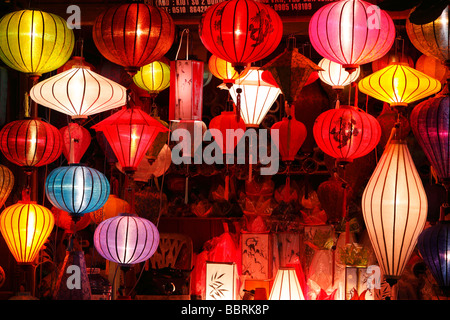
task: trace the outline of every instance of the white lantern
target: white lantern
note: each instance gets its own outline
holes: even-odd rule
[[[341,64],[332,61],[324,58],[317,64],[324,70],[318,72],[320,80],[329,85],[335,90],[342,90],[346,86],[357,80],[360,74],[360,67],[358,66],[354,72],[350,73],[343,68]]]
[[[274,282],[270,293],[269,300],[305,300],[298,278],[296,274],[295,268],[287,267],[285,268],[279,268]]]
[[[205,300],[238,300],[239,284],[237,269],[235,262],[225,263],[212,262],[206,261],[206,285]]]

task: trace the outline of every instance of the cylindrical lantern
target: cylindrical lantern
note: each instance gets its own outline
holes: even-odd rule
[[[319,78],[325,83],[329,85],[334,89],[342,90],[346,86],[357,80],[360,74],[360,67],[356,68],[355,72],[349,73],[338,63],[332,61],[325,58],[323,58],[317,65],[323,69],[323,71],[318,71]]]
[[[234,69],[231,63],[216,56],[212,55],[208,62],[209,69],[212,74],[217,78],[223,80],[223,83],[231,85],[236,82],[234,81],[245,74],[241,74]]]
[[[75,222],[72,218],[68,212],[62,210],[52,206],[51,212],[53,213],[55,220],[55,225],[60,228],[65,230],[66,233],[71,234],[84,229],[90,224],[91,220],[90,215],[83,215],[79,221]]]
[[[143,3],[129,3],[110,7],[97,17],[93,26],[93,39],[97,48],[104,57],[116,64],[123,66],[130,75],[134,75],[141,67],[158,60],[164,56],[171,47],[174,40],[174,34],[175,28],[173,20],[168,12],[161,8]]]
[[[6,208],[0,215],[0,230],[8,246],[16,261],[21,264],[32,264],[37,257],[39,252],[52,231],[54,224],[54,217],[50,210],[43,206],[39,205],[36,202],[25,199],[13,205]]]
[[[62,66],[71,56],[74,45],[75,39],[73,31],[67,25],[67,21],[56,15],[36,10],[20,10],[4,15],[0,20],[0,58],[5,64],[14,69],[27,74],[37,76],[54,70]]]
[[[36,103],[70,116],[74,119],[81,118],[86,118],[91,115],[120,107],[126,104],[126,100],[127,96],[125,88],[117,83],[106,78],[85,67],[75,67],[66,71],[44,80],[33,86],[30,91],[30,96]]]
[[[45,185],[45,189],[48,200],[57,208],[69,213],[75,220],[86,213],[98,210],[104,205],[107,200],[110,193],[110,185],[105,175],[98,170],[78,164],[70,164],[72,165],[59,167],[51,171],[47,177]]]
[[[81,159],[87,150],[90,144],[91,140],[91,136],[89,130],[75,122],[71,122],[66,126],[60,129],[63,141],[63,153],[67,160],[71,163],[80,163]]]
[[[5,166],[0,164],[0,207],[4,205],[12,190],[14,185],[14,176],[12,172],[9,168]]]
[[[272,288],[270,293],[269,300],[305,300],[300,283],[296,274],[295,268],[290,268],[284,267],[278,269]]]
[[[238,106],[238,96],[240,99],[240,115],[243,119],[247,127],[258,127],[278,97],[281,92],[280,88],[274,84],[271,84],[264,81],[261,76],[264,71],[256,67],[249,67],[247,73],[242,77],[236,80],[229,90],[234,103]],[[238,89],[242,89],[242,93],[238,94]]]
[[[427,216],[427,197],[421,181],[405,141],[392,140],[387,146],[374,171],[364,191],[362,198],[362,210],[365,223],[373,248],[379,264],[387,281],[392,283],[399,279],[416,245],[417,239],[425,224]]]
[[[156,61],[151,63],[140,68],[138,72],[133,76],[133,80],[136,85],[140,88],[148,92],[150,96],[154,97],[167,88],[170,84],[170,67],[165,63],[160,61]]]
[[[281,40],[283,32],[283,25],[280,16],[270,7],[260,2],[249,0],[228,0],[214,4],[207,9],[202,16],[199,26],[199,35],[202,42],[207,49],[214,55],[226,61],[230,62],[239,73],[246,68],[247,64],[261,60],[271,54],[278,46]]]
[[[347,71],[352,72],[359,66],[373,61],[382,57],[390,50],[395,38],[395,27],[392,19],[385,11],[378,8],[379,14],[371,3],[360,0],[341,0],[327,4],[315,12],[310,21],[309,26],[309,37],[312,45],[321,56],[342,65]]]
[[[381,128],[376,118],[360,109],[350,106],[341,105],[338,109],[331,109],[320,114],[315,121],[313,128],[313,134],[318,147],[324,152],[332,157],[336,158],[337,162],[343,164],[351,162],[355,159],[364,156],[373,150],[379,142],[381,135]]]
[[[449,73],[445,65],[439,60],[431,56],[423,55],[418,58],[416,62],[416,69],[421,72],[435,79],[439,80],[442,84],[446,83],[448,77],[450,77]]]
[[[202,61],[186,60],[176,60],[170,62],[170,95],[169,116],[169,120],[202,120],[203,96],[203,80],[204,64]]]
[[[63,143],[61,134],[57,128],[50,124],[37,118],[25,118],[27,119],[13,121],[6,124],[0,131],[0,148],[5,157],[10,161],[24,168],[25,171],[31,171],[34,167],[38,167],[46,165],[56,160],[62,154]]]
[[[147,219],[141,218],[134,214],[123,213],[118,216],[105,220],[98,225],[94,233],[94,245],[96,249],[103,258],[116,263],[122,266],[128,266],[145,261],[152,257],[159,245],[159,233],[155,225]]]
[[[389,103],[392,107],[397,107],[406,106],[410,103],[427,97],[440,91],[441,87],[441,83],[437,80],[402,63],[393,63],[388,66],[360,80],[358,86],[360,91],[381,101]]]
[[[107,201],[102,208],[96,211],[90,213],[90,217],[94,223],[98,224],[103,221],[110,218],[114,217],[120,214],[120,213],[129,212],[131,208],[128,202],[120,198],[114,194],[110,194]]]

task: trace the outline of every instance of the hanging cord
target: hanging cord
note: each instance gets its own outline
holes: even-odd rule
[[[183,30],[180,37],[180,42],[175,58],[175,60],[178,60],[178,56],[182,45],[183,38],[183,34],[187,33],[186,34],[186,43],[187,41],[186,48],[186,60],[189,60],[189,29],[185,28],[187,29],[183,29]]]

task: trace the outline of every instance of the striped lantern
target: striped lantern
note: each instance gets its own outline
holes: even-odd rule
[[[165,63],[160,61],[156,61],[151,63],[140,68],[138,72],[133,76],[133,80],[136,85],[140,88],[148,92],[151,97],[155,97],[162,91],[169,87],[170,83],[170,67]]]
[[[11,170],[5,166],[0,164],[0,206],[4,205],[11,192],[13,188],[15,179],[13,174]]]
[[[336,90],[342,90],[346,86],[357,80],[360,74],[360,67],[356,68],[355,72],[349,73],[338,63],[332,61],[324,58],[317,65],[324,70],[318,72],[320,80],[329,85]]]

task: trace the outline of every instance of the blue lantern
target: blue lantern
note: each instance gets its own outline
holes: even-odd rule
[[[420,253],[423,259],[443,293],[448,297],[450,294],[450,221],[443,220],[424,230],[419,236],[417,245]]]
[[[80,164],[71,164],[68,166],[59,167],[50,172],[46,180],[45,189],[48,200],[57,208],[67,212],[76,220],[76,217],[80,217],[86,213],[90,213],[99,209],[106,203],[110,193],[110,185],[106,176],[97,170]]]

